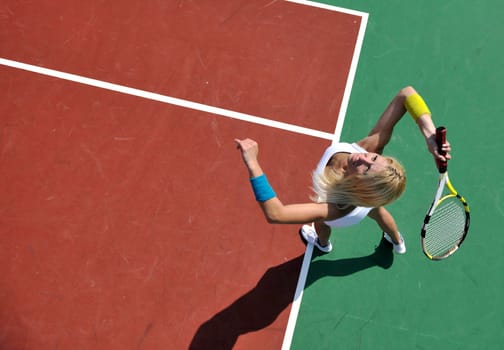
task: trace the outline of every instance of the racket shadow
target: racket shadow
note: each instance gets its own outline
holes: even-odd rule
[[[379,267],[384,269],[388,269],[392,266],[394,259],[394,255],[392,245],[383,238],[373,253],[369,255],[360,257],[335,260],[322,260],[312,261],[306,283],[305,288],[306,288],[321,278],[330,276],[335,277],[343,277],[374,267]],[[314,253],[314,257],[322,255],[320,253]]]

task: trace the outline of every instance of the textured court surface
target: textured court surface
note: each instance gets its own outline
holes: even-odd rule
[[[337,1],[338,5],[371,13],[342,138],[355,139],[366,133],[376,117],[399,87],[405,84],[414,84],[427,100],[437,122],[446,124],[454,150],[450,173],[455,186],[466,195],[471,206],[472,221],[469,237],[459,252],[447,261],[429,262],[421,253],[419,230],[427,206],[435,190],[436,176],[431,159],[424,151],[424,143],[410,120],[399,124],[388,151],[402,160],[408,171],[408,188],[403,198],[390,207],[408,243],[408,255],[392,257],[380,249],[374,253],[379,241],[379,232],[371,222],[337,233],[334,239],[335,250],[330,255],[313,259],[293,343],[293,349],[501,349],[504,344],[504,304],[501,297],[504,292],[504,270],[502,225],[504,221],[503,200],[503,180],[499,156],[503,143],[501,133],[504,127],[501,116],[504,111],[499,96],[504,80],[500,34],[504,28],[500,16],[504,8],[496,1],[486,1],[470,4],[466,2],[404,1],[375,2],[367,1]]]
[[[148,1],[121,6],[100,2],[51,2],[34,7],[25,2],[5,1],[1,5],[0,57],[77,76],[48,75],[4,65],[0,66],[1,99],[1,146],[0,247],[1,347],[8,349],[204,349],[249,348],[278,349],[282,343],[304,250],[296,234],[297,226],[268,226],[253,199],[246,172],[232,139],[252,137],[261,142],[261,157],[284,201],[288,202],[307,200],[311,167],[330,140],[256,123],[257,117],[329,134],[334,132],[361,19],[355,16],[287,2],[255,1],[240,2],[212,1]],[[149,92],[184,100],[180,105],[144,98]],[[236,112],[230,116],[212,113],[210,106]],[[248,120],[235,119],[237,112],[248,114]],[[206,110],[192,108],[192,102],[206,105]],[[128,93],[128,86],[141,91],[133,96]],[[103,83],[92,84],[84,78],[93,78]]]
[[[118,93],[0,65],[0,70],[0,187],[0,348],[5,349],[280,349],[284,337],[304,250],[297,236],[297,226],[267,226],[252,198],[244,170],[231,139],[252,136],[261,142],[261,158],[274,186],[285,202],[307,200],[310,171],[329,140]],[[407,193],[390,207],[408,243],[408,255],[393,257],[389,248],[380,244],[380,233],[371,222],[333,233],[334,252],[325,256],[313,256],[292,340],[292,349],[501,349],[504,343],[503,252],[504,182],[499,170],[503,108],[499,96],[504,79],[501,59],[502,5],[495,1],[466,2],[408,1],[329,1],[334,5],[370,14],[341,139],[362,138],[399,88],[411,83],[424,95],[438,123],[446,124],[454,150],[450,173],[455,186],[468,197],[473,219],[468,239],[460,251],[447,261],[431,263],[420,252],[419,227],[437,181],[433,164],[414,125],[408,119],[398,125],[388,152],[402,160],[409,173]],[[42,4],[4,0],[0,2],[0,57],[296,125],[332,134],[341,105],[361,17],[278,1],[149,1],[119,6],[101,2],[54,2]]]

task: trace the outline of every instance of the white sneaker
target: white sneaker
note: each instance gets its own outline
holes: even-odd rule
[[[406,252],[406,248],[403,236],[399,233],[401,240],[399,244],[395,244],[392,240],[390,236],[386,233],[384,231],[384,237],[387,241],[393,245],[394,252],[395,252],[398,254],[405,254]]]
[[[332,245],[329,239],[327,245],[323,246],[319,244],[318,236],[313,226],[311,225],[303,225],[301,229],[300,228],[300,232],[304,240],[308,243],[310,243],[317,247],[321,252],[328,253],[332,251]]]

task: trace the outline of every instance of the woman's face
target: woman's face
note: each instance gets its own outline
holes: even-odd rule
[[[346,175],[361,174],[366,174],[370,173],[377,172],[385,168],[387,164],[387,159],[377,153],[373,153],[351,153],[348,157]]]

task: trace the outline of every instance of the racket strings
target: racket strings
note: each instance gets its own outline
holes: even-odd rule
[[[450,197],[441,202],[435,209],[426,228],[426,235],[424,243],[427,250],[432,256],[441,256],[459,243],[465,232],[465,227],[466,217],[464,205],[457,197]]]

